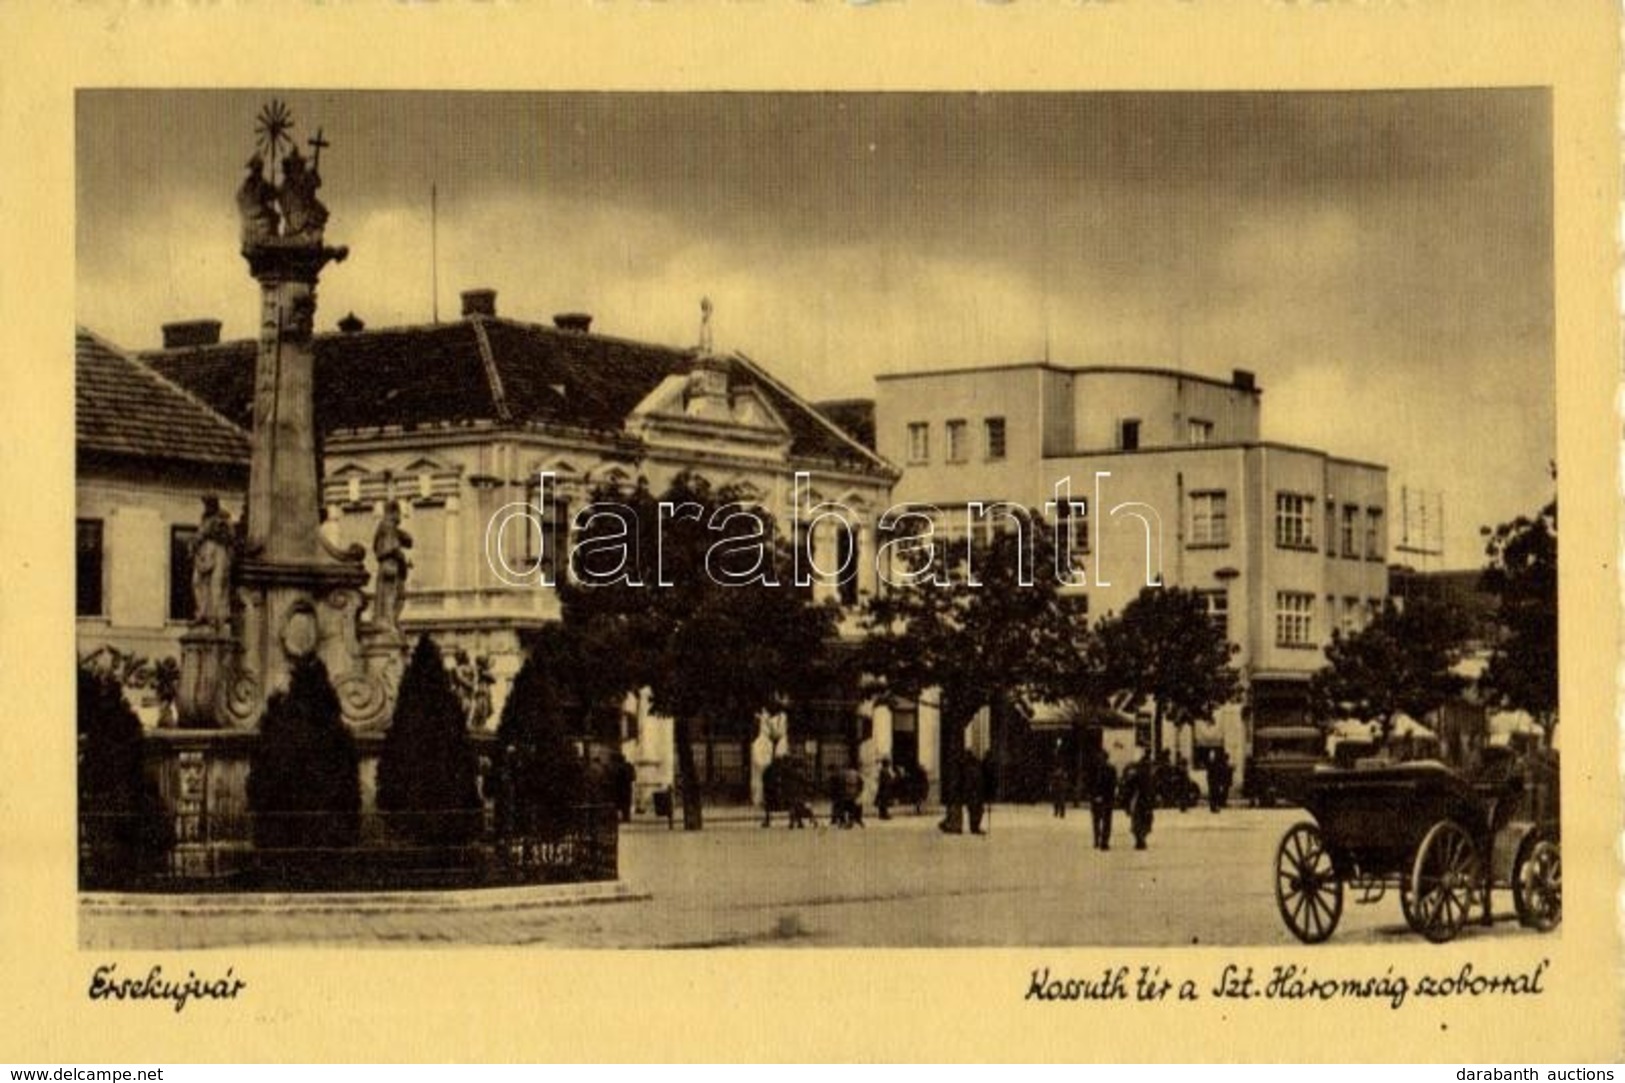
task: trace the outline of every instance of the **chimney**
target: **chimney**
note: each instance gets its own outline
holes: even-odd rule
[[[179,349],[202,346],[216,345],[220,342],[221,321],[212,319],[196,319],[162,324],[163,349]]]
[[[1242,391],[1251,392],[1256,390],[1256,376],[1251,370],[1239,369],[1233,369],[1232,383],[1235,388]]]
[[[339,330],[345,334],[354,334],[363,330],[365,326],[364,321],[355,315],[352,311],[339,321],[337,325]]]
[[[589,313],[573,312],[554,314],[553,321],[557,329],[565,331],[587,333],[590,329],[593,317]]]
[[[466,290],[461,293],[462,307],[462,317],[467,318],[475,316],[496,317],[496,293],[494,289],[482,288]]]

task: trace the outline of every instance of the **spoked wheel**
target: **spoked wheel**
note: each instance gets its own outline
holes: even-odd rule
[[[1512,883],[1515,908],[1520,923],[1543,932],[1554,929],[1561,921],[1561,864],[1560,847],[1556,841],[1542,835],[1531,835],[1524,843],[1514,869]]]
[[[1415,929],[1430,941],[1439,944],[1453,939],[1465,924],[1482,887],[1479,859],[1476,846],[1467,831],[1452,821],[1442,821],[1429,830],[1416,854],[1410,880],[1411,914],[1406,915]]]
[[[1405,874],[1400,877],[1399,885],[1400,905],[1406,923],[1411,930],[1419,934],[1423,933],[1424,926],[1421,917],[1416,908],[1410,875]]]
[[[1288,830],[1278,847],[1276,864],[1276,895],[1280,913],[1289,930],[1303,943],[1321,943],[1333,934],[1339,922],[1343,905],[1343,884],[1325,847],[1318,827],[1310,823],[1299,823]]]

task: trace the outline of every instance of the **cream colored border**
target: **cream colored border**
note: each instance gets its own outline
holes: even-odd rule
[[[36,1061],[667,1059],[1442,1059],[1474,1062],[1615,1057],[1620,1050],[1615,841],[1619,827],[1614,692],[1617,658],[1616,295],[1613,282],[1617,195],[1615,7],[1604,0],[1324,4],[1121,2],[708,3],[71,5],[14,1],[0,6],[0,357],[0,460],[6,505],[0,527],[0,1058]],[[1147,960],[1209,982],[1226,959],[1306,958],[1305,954],[1221,950],[596,953],[507,950],[404,951],[236,950],[181,956],[180,965],[232,964],[252,978],[253,994],[229,1009],[201,1004],[178,1015],[150,1006],[90,1004],[83,993],[98,956],[76,949],[72,854],[71,603],[73,232],[73,92],[76,87],[182,85],[443,88],[1317,88],[1554,85],[1559,439],[1564,522],[1562,625],[1569,909],[1560,937],[1501,937],[1495,946],[1327,948],[1306,957],[1320,970],[1380,970],[1390,962],[1447,972],[1451,961],[1522,968],[1549,954],[1548,995],[1535,999],[1385,1006],[1038,1007],[1021,1004],[1028,968],[1046,963],[1081,973],[1093,963]],[[131,970],[162,958],[133,952],[118,959]]]

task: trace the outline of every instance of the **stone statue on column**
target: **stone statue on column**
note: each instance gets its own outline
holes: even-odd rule
[[[413,543],[411,535],[400,526],[401,514],[399,501],[390,500],[375,532],[373,548],[377,566],[374,601],[373,625],[399,631],[399,620],[405,604],[406,583],[411,565],[406,553]]]
[[[222,509],[218,496],[208,495],[203,498],[204,510],[197,534],[191,543],[192,585],[194,600],[194,623],[218,628],[228,623],[230,618],[230,594],[237,536],[228,513]]]

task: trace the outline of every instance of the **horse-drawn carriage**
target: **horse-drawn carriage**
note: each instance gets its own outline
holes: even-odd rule
[[[1561,921],[1561,866],[1557,760],[1555,754],[1537,751],[1521,757],[1503,749],[1489,749],[1483,767],[1470,778],[1436,761],[1319,768],[1308,778],[1302,800],[1315,822],[1299,822],[1286,832],[1276,852],[1275,889],[1280,914],[1291,932],[1306,944],[1330,938],[1341,918],[1346,888],[1361,904],[1379,901],[1389,886],[1397,887],[1406,924],[1432,942],[1446,942],[1458,934],[1479,907],[1482,922],[1490,922],[1492,890],[1510,888],[1517,917],[1523,924],[1546,932]]]

